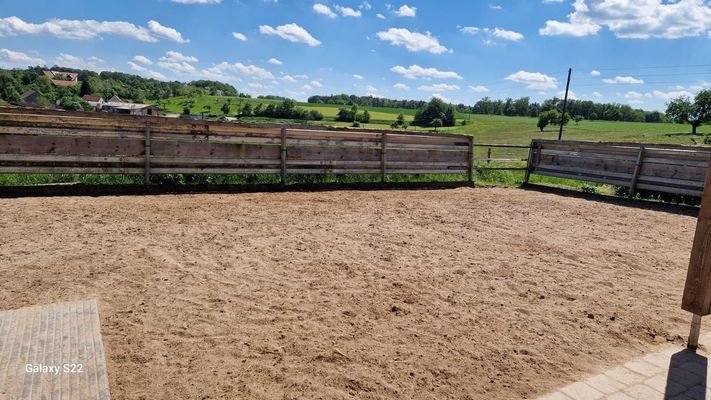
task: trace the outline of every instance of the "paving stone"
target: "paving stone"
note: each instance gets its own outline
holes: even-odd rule
[[[696,374],[692,373],[687,370],[679,368],[672,368],[667,371],[667,379],[680,385],[688,389],[700,384],[705,383],[704,378]]]
[[[687,390],[687,388],[680,384],[673,381],[669,381],[666,374],[659,374],[642,382],[646,385],[664,394],[668,397],[674,396],[679,394]]]
[[[108,379],[101,336],[97,302],[89,300],[29,307],[15,310],[0,311],[0,382],[0,399],[86,399],[109,400]]]
[[[570,397],[575,400],[594,400],[601,399],[604,395],[604,394],[588,385],[582,382],[577,382],[561,389],[561,393],[562,392]]]
[[[620,392],[609,395],[604,399],[607,400],[635,400],[635,399],[624,393]]]
[[[644,381],[645,377],[630,370],[624,367],[620,366],[611,369],[605,372],[604,374],[626,385],[631,385]]]
[[[624,366],[630,370],[639,374],[647,377],[651,377],[663,371],[663,368],[640,359],[625,363]]]
[[[664,394],[655,390],[648,386],[643,384],[637,384],[630,387],[623,392],[635,399],[644,400],[664,400]]]
[[[650,354],[641,359],[645,361],[662,368],[666,369],[670,367],[671,356],[679,349],[675,348],[670,348],[667,350],[656,353]]]
[[[604,394],[610,394],[621,391],[627,386],[604,374],[600,374],[587,379],[583,382]]]

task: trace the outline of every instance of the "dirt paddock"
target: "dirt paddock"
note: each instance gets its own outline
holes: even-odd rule
[[[695,222],[695,217],[517,189],[463,189],[447,190],[102,197],[0,199],[0,310],[84,298],[98,298],[113,399],[443,399],[515,399],[532,397],[672,340],[682,346],[690,316],[679,307]]]

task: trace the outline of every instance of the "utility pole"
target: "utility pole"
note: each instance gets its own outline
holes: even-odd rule
[[[562,140],[562,136],[566,109],[569,89],[572,70],[572,68],[569,68],[568,74],[565,94],[564,99],[562,110],[558,140]]]

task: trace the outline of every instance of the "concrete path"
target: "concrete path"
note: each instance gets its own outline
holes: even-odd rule
[[[29,307],[16,310],[0,311],[0,399],[14,400],[19,399],[106,400],[110,399],[103,347],[101,339],[97,302],[92,300]]]
[[[695,353],[676,346],[667,346],[654,353],[638,358],[594,376],[579,381],[539,398],[539,400],[595,400],[599,399],[622,400],[659,400],[663,399],[686,400],[711,400],[711,390],[707,390],[707,380],[710,370],[706,352],[699,350]],[[711,349],[711,334],[700,337],[700,343],[707,349]]]

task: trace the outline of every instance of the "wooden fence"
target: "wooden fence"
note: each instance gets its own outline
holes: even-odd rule
[[[120,116],[97,113],[76,113],[8,108],[0,108],[0,173],[59,173],[144,174],[147,183],[151,174],[280,174],[284,184],[288,174],[378,174],[384,182],[386,174],[464,174],[472,182],[472,138],[460,135],[409,133],[390,131],[356,131],[348,129],[257,125],[222,122],[190,121],[154,117]]]
[[[701,197],[704,187],[706,174],[711,156],[711,148],[692,146],[648,144],[588,142],[577,141],[532,140],[525,181],[528,182],[528,174],[534,174],[596,182],[629,187],[629,197],[633,197],[637,189]]]

